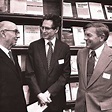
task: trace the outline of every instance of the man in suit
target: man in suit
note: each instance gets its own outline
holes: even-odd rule
[[[0,112],[27,112],[26,107],[24,96],[22,88],[21,73],[19,65],[17,61],[18,60],[12,60],[12,59],[8,53],[12,50],[11,49],[16,43],[18,38],[19,32],[16,25],[12,22],[8,21],[4,21],[0,22]]]
[[[60,20],[59,16],[50,14],[49,15],[45,15],[42,22],[41,30],[42,34],[42,38],[39,40],[31,43],[29,47],[28,54],[28,58],[26,64],[27,77],[30,83],[30,89],[33,90],[36,96],[36,100],[37,100],[37,98],[41,105],[43,105],[47,104],[48,106],[48,108],[44,111],[47,112],[61,112],[65,105],[65,85],[67,82],[69,78],[71,70],[70,63],[70,50],[69,46],[61,41],[57,38],[57,33],[59,29],[60,25]],[[52,55],[49,69],[48,67],[49,59],[47,62],[47,56],[49,51],[50,45],[46,44],[49,42],[52,42]]]
[[[78,51],[77,57],[77,61],[79,77],[79,86],[75,108],[75,112],[112,112],[112,49],[106,44],[106,40],[108,39],[109,34],[109,30],[108,26],[102,23],[93,22],[86,25],[85,30],[85,34],[86,48],[83,49]],[[95,59],[93,70],[91,73],[89,72],[90,68],[88,67],[92,67],[92,63],[88,65],[88,60],[90,59],[91,51],[95,51],[95,55],[93,56]]]

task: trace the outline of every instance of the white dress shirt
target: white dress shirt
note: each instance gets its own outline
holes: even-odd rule
[[[49,41],[50,40],[45,39],[45,45],[46,55],[47,57],[48,48],[49,50],[49,45],[47,44]],[[56,37],[55,37],[51,40],[50,41],[51,41],[53,45],[52,46],[53,52],[54,50],[55,45]]]
[[[99,47],[99,48],[95,50],[96,55],[95,58],[95,66],[93,67],[95,67],[98,61],[103,49],[105,44],[103,44],[103,45]],[[91,52],[93,50],[90,50],[90,54]]]
[[[1,44],[0,46],[0,50],[1,48],[3,52],[10,58],[9,53],[8,55],[9,51],[9,50],[3,46]]]

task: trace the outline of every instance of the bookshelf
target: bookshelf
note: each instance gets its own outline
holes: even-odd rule
[[[7,20],[11,21],[17,24],[18,25],[36,25],[40,26],[41,25],[41,21],[43,17],[43,15],[28,14],[24,13],[26,14],[22,13],[10,13],[10,5],[8,5],[8,9],[9,7],[8,11],[4,12],[0,11],[0,21]],[[53,13],[58,15],[61,16],[62,2],[63,1],[57,0],[43,0],[43,13],[45,14],[49,13]],[[16,53],[14,54],[27,54],[28,45],[23,45],[19,46],[15,46],[14,48],[11,49]],[[59,35],[61,35],[61,31],[60,29]],[[13,0],[15,1],[17,0]],[[9,2],[8,4],[10,4]]]
[[[108,0],[108,2],[104,0],[73,0],[43,0],[43,13],[46,14],[51,13],[59,15],[62,19],[62,26],[60,28],[59,33],[59,37],[61,37],[63,27],[64,28],[69,28],[69,29],[73,27],[73,26],[82,27],[86,25],[86,24],[90,22],[99,21],[104,23],[108,25],[110,29],[111,33],[112,31],[112,20],[108,20],[108,19],[104,10],[104,5],[112,5],[112,1],[110,0]],[[103,8],[104,16],[105,14],[105,19],[99,19],[83,18],[78,18],[77,13],[75,9],[75,2],[94,2],[101,3]],[[8,11],[4,12],[0,11],[0,21],[4,20],[8,20],[14,22],[18,25],[40,25],[43,15],[26,14],[20,13],[10,13],[9,9]],[[72,17],[63,16],[63,2],[66,2],[71,3],[72,7],[72,11],[74,12]],[[27,55],[28,46],[26,45],[22,45],[20,46],[16,46],[13,48],[11,49],[14,51],[15,55],[19,55],[24,54],[22,55]],[[77,55],[78,50],[84,48],[82,47],[70,46],[71,54],[72,55]],[[76,74],[72,75],[71,74],[69,82],[78,82],[78,75]],[[75,104],[75,101],[70,101],[72,102],[67,102],[66,108],[73,108]]]
[[[80,27],[84,27],[87,23],[92,22],[96,22],[94,21],[99,22],[97,21],[107,24],[109,27],[111,33],[112,31],[112,20],[107,18],[107,16],[105,10],[104,5],[110,5],[110,6],[112,5],[112,1],[110,0],[108,2],[103,0],[96,0],[98,1],[94,0],[63,0],[63,2],[71,3],[72,5],[72,9],[73,17],[68,16],[68,17],[63,16],[63,28],[66,29],[70,29],[71,27],[71,30],[73,26]],[[103,19],[99,18],[101,19],[92,19],[91,14],[89,19],[89,15],[86,19],[87,14],[89,13],[86,13],[86,16],[84,15],[85,17],[84,18],[80,17],[78,17],[77,12],[75,9],[76,9],[76,5],[75,2],[79,2],[79,3],[83,2],[82,3],[86,2],[90,2],[101,3],[104,15],[105,18]],[[70,46],[71,54],[72,55],[77,55],[78,50],[84,48],[82,47],[78,47],[74,45],[75,46]],[[78,80],[78,75],[76,74],[73,75],[73,73],[70,77],[70,81],[68,82],[78,82],[79,78]],[[69,108],[67,109],[72,108],[70,109],[74,108],[75,104],[75,101],[71,101],[67,102],[66,108]],[[89,10],[90,12],[90,9]]]
[[[38,15],[33,14],[19,13],[10,13],[10,10],[6,11],[8,12],[4,12],[0,11],[0,21],[6,20],[11,21],[17,24],[18,25],[30,25],[34,26],[32,25],[40,26],[41,24],[41,20],[43,19],[43,15],[37,14]],[[58,0],[43,0],[43,13],[46,14],[51,13],[56,14],[60,16],[61,16],[62,1]],[[15,56],[16,54],[17,58],[18,56],[27,55],[28,45],[23,45],[19,46],[16,46],[12,48],[12,50]],[[25,80],[25,71],[22,71],[22,75],[23,75],[22,77],[24,81],[24,85],[26,85],[27,84]],[[58,34],[61,35],[61,29]],[[13,0],[14,1],[19,1],[17,0]],[[6,0],[8,1],[10,1],[8,0]],[[11,2],[12,0],[10,0]],[[8,7],[10,7],[9,5]]]

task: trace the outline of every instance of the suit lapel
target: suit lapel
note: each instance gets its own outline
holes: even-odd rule
[[[109,56],[112,55],[110,51],[110,48],[107,46],[105,46],[103,51],[102,52],[98,62],[95,68],[91,78],[88,84],[88,87],[90,87],[97,79],[102,73],[108,65],[112,60],[112,58]]]
[[[5,63],[15,72],[17,73],[15,69],[15,66],[11,59],[9,59],[7,55],[0,49],[0,56],[1,58],[4,62]]]
[[[13,64],[16,68],[17,73],[18,71],[17,75],[18,79],[22,82],[22,74],[20,66],[18,62],[18,60],[17,55],[12,52],[15,63],[15,65]]]
[[[57,59],[61,53],[62,49],[60,46],[61,46],[61,44],[59,40],[57,38],[56,40],[55,46],[54,50],[51,61],[51,66],[50,67],[49,74],[51,72],[54,66],[57,61]],[[60,48],[61,48],[61,49],[60,50]]]
[[[87,66],[88,54],[89,50],[87,49],[85,49],[82,54],[84,55],[82,56],[81,54],[82,58],[83,59],[78,59],[80,60],[82,64],[78,66],[83,66],[81,68],[82,70],[80,71],[84,71],[81,73],[84,73],[83,76],[84,81],[83,79],[85,86],[86,88],[87,86]]]
[[[41,61],[42,62],[44,67],[47,72],[48,70],[48,69],[47,65],[48,67],[47,62],[46,54],[45,47],[45,42],[43,38],[42,38],[40,42],[40,44],[38,44],[38,48],[36,49],[40,50],[38,52],[40,53]]]

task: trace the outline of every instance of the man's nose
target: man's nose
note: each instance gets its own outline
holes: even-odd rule
[[[87,40],[89,38],[86,36],[84,36],[84,40]]]

